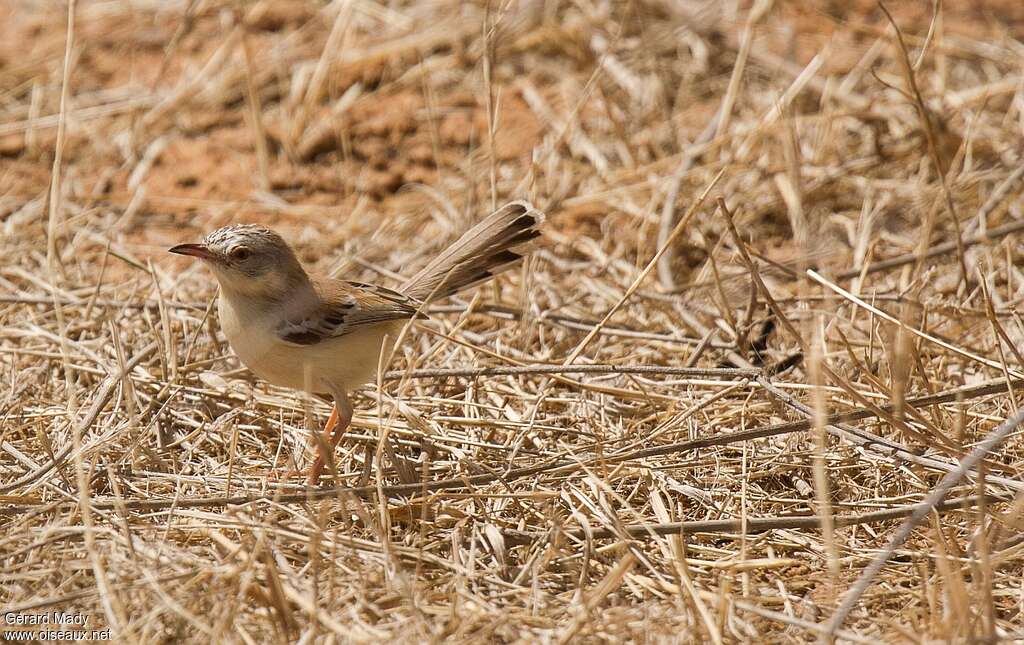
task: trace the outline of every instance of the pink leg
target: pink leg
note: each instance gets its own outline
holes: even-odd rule
[[[317,485],[327,463],[327,455],[323,453],[322,445],[326,445],[330,449],[332,454],[334,450],[347,430],[352,420],[353,410],[347,396],[343,395],[335,397],[335,404],[322,434],[323,443],[317,441],[317,455],[313,464],[310,468],[307,485]]]

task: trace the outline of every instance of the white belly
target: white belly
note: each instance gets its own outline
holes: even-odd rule
[[[330,394],[337,390],[349,391],[373,380],[376,375],[382,349],[389,350],[405,321],[391,322],[365,327],[351,333],[310,345],[294,345],[281,341],[273,331],[273,325],[240,312],[222,294],[218,303],[221,326],[233,350],[244,364],[258,376],[274,385],[312,392]]]

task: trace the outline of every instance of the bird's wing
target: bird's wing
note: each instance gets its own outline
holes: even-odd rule
[[[370,326],[385,322],[424,316],[418,313],[419,302],[401,293],[378,285],[329,279],[314,279],[314,284],[319,296],[319,302],[317,306],[303,315],[287,319],[275,330],[279,338],[286,342],[297,345],[312,345],[328,339],[340,337]]]

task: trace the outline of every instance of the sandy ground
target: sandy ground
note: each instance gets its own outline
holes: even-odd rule
[[[22,615],[69,611],[123,641],[800,642],[817,639],[843,596],[909,511],[965,453],[1018,406],[1021,359],[1019,236],[1024,4],[1014,0],[944,3],[935,23],[932,3],[906,0],[887,4],[901,28],[930,122],[923,126],[888,20],[874,1],[779,2],[744,35],[751,6],[746,2],[500,3],[79,1],[67,52],[67,3],[15,0],[0,4],[0,443],[0,606]],[[393,370],[559,364],[580,347],[579,363],[709,369],[707,373],[422,378],[358,395],[356,427],[337,454],[342,485],[371,487],[311,501],[266,476],[292,462],[308,462],[308,433],[328,412],[322,404],[259,382],[238,365],[206,309],[215,289],[207,273],[164,249],[239,220],[273,225],[316,269],[391,285],[498,203],[525,196],[549,213],[545,239],[526,267],[448,304],[394,358]],[[842,626],[845,640],[970,642],[1021,636],[1018,481],[1024,445],[1016,433],[987,463],[988,488],[967,481],[949,494],[964,501],[933,515],[896,554]],[[769,306],[715,203],[724,197],[778,307]],[[832,413],[869,413],[835,425],[820,459],[818,437],[794,401]],[[683,217],[721,170],[722,178],[656,267],[660,228]],[[648,523],[779,520],[773,530],[704,526],[650,534]],[[916,336],[805,276],[807,267],[892,314]],[[737,77],[727,127],[701,139]],[[855,519],[833,532],[792,522],[827,514]],[[794,431],[746,442],[728,433],[804,423]],[[959,247],[879,268],[871,264],[958,240]],[[379,479],[361,477],[386,426]],[[856,444],[855,430],[896,443],[896,452]],[[766,388],[743,370],[783,364]],[[813,371],[820,354],[838,377]],[[860,515],[896,509],[885,521]]]

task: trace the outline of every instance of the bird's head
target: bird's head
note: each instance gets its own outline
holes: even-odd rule
[[[173,253],[199,258],[211,269],[224,291],[229,294],[258,298],[275,299],[287,295],[288,291],[305,282],[308,278],[293,251],[280,235],[265,227],[249,224],[228,226],[210,233],[200,244],[181,244],[168,249]]]

